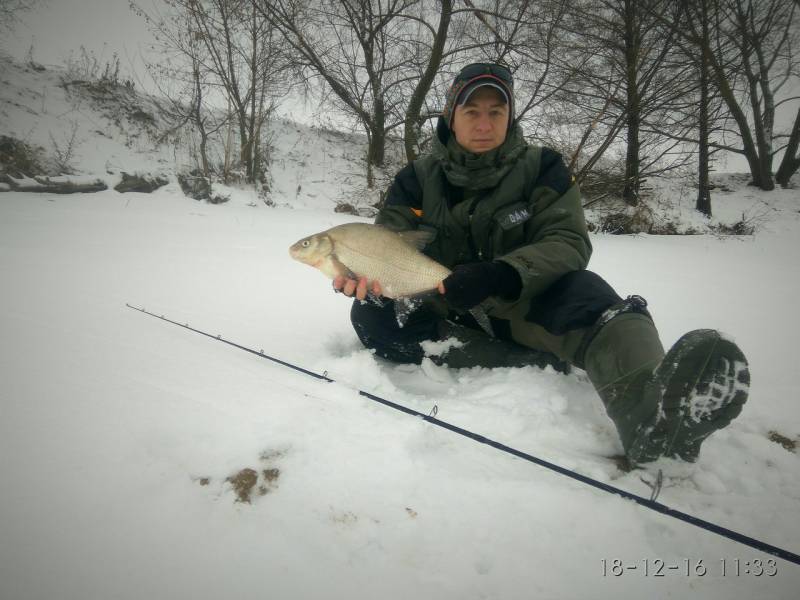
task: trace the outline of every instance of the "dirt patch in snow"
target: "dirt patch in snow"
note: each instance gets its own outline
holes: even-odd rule
[[[226,478],[226,482],[230,484],[237,496],[236,502],[251,504],[255,498],[263,496],[277,489],[281,471],[274,463],[278,459],[285,455],[285,450],[278,450],[273,449],[262,452],[259,458],[262,464],[257,468],[245,468]]]
[[[772,441],[780,445],[788,451],[795,452],[798,444],[798,440],[794,439],[794,440],[777,432],[773,430],[768,433],[768,438]]]
[[[281,475],[281,469],[275,465],[275,461],[286,455],[286,450],[272,450],[263,451],[259,457],[261,465],[255,468],[245,467],[225,478],[222,485],[227,489],[227,483],[237,496],[235,502],[240,503],[252,504],[254,500],[277,489],[279,479]],[[207,476],[196,476],[191,478],[201,486],[206,487],[212,485],[213,479]]]
[[[252,496],[253,489],[256,485],[258,479],[258,475],[256,471],[249,468],[244,468],[234,475],[228,477],[226,481],[230,483],[236,493],[238,502],[246,503],[250,504]]]
[[[265,495],[277,488],[277,482],[281,473],[280,469],[274,467],[259,470],[260,472],[250,468],[245,468],[227,478],[226,482],[230,483],[234,490],[237,496],[236,502],[251,504],[254,498]]]

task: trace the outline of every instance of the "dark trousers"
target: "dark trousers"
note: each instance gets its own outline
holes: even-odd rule
[[[560,359],[582,367],[582,361],[578,354],[588,332],[609,307],[621,303],[622,299],[604,279],[590,271],[581,270],[569,273],[558,280],[544,292],[525,305],[519,302],[499,306],[489,314],[495,337],[535,350],[553,353]],[[397,320],[392,301],[385,301],[382,306],[369,302],[356,301],[351,308],[351,321],[359,338],[366,347],[374,349],[377,355],[394,362],[420,363],[425,355],[420,343],[427,340],[436,341],[446,336],[441,334],[448,329],[442,326],[443,321],[455,322],[476,331],[481,331],[469,315],[445,314],[429,306],[423,306],[411,314],[407,323],[401,327]]]

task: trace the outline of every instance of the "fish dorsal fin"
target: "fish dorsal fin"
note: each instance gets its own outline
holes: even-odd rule
[[[433,240],[436,232],[427,230],[421,230],[409,230],[397,232],[403,241],[419,250],[423,250],[427,244]]]

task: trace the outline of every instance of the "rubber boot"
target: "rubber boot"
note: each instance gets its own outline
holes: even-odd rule
[[[663,361],[664,350],[653,322],[648,315],[636,312],[628,312],[614,317],[604,323],[594,335],[583,356],[583,365],[590,379],[605,405],[608,415],[615,424],[628,460],[634,464],[655,460],[664,453],[660,445],[648,445],[643,443],[649,429],[655,423],[660,407],[661,397],[657,389],[650,385],[655,368]]]
[[[665,356],[653,322],[647,314],[627,313],[611,318],[604,323],[588,345],[583,358],[585,369],[606,406],[607,412],[616,426],[629,461],[634,465],[652,461],[662,456],[674,457],[690,462],[697,460],[702,442],[715,431],[726,426],[739,414],[748,395],[750,377],[746,359],[736,344],[720,335],[717,331],[706,329],[692,331],[682,336]]]
[[[562,373],[569,373],[570,365],[550,352],[536,350],[513,342],[490,337],[484,332],[444,320],[438,323],[438,344],[443,344],[442,351],[437,353],[429,352],[428,356],[437,364],[445,364],[451,368],[462,368],[481,367],[490,368],[536,366],[542,368],[549,366]]]

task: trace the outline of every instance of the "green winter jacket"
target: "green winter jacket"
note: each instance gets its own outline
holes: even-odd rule
[[[413,162],[397,174],[375,222],[395,230],[428,229],[436,235],[424,250],[427,255],[450,268],[456,265],[484,260],[499,260],[511,265],[520,275],[522,290],[516,302],[529,302],[563,275],[586,267],[592,251],[583,214],[579,190],[559,154],[548,148],[529,146],[524,140],[520,129],[516,126],[498,149],[479,155],[469,153],[458,145],[441,121],[432,153]]]

